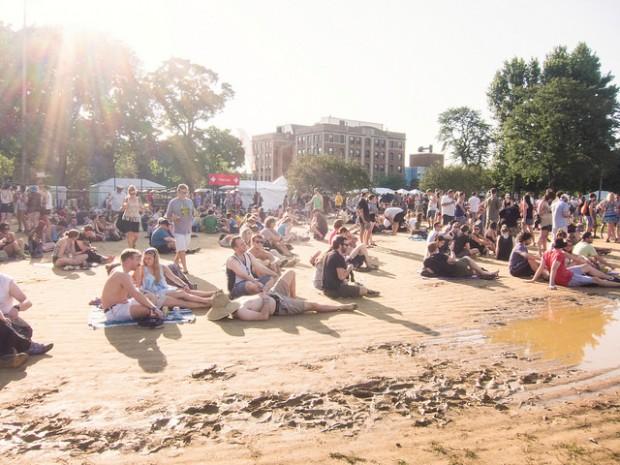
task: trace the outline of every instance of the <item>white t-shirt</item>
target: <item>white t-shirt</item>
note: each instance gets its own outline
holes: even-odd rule
[[[553,225],[553,229],[566,228],[569,223],[569,217],[564,215],[568,215],[570,212],[570,207],[568,203],[563,201],[558,201],[552,205]]]
[[[385,209],[384,214],[384,218],[390,221],[391,222],[393,222],[395,216],[405,211],[401,208],[397,207],[390,207]]]
[[[454,199],[450,197],[446,194],[441,197],[441,206],[442,214],[444,215],[451,216],[455,216],[455,207],[456,203]],[[447,203],[449,205],[443,205]]]
[[[480,198],[476,196],[473,196],[468,199],[469,209],[470,207],[470,212],[477,213],[481,202]]]
[[[7,315],[12,308],[14,304],[14,300],[10,295],[10,286],[13,280],[10,276],[0,273],[0,311]]]
[[[118,193],[119,192],[115,192],[111,194],[111,210],[117,212],[121,210],[121,209],[126,196],[127,195],[122,192]]]

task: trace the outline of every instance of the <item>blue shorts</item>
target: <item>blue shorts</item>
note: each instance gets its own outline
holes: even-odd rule
[[[231,299],[235,299],[244,295],[247,295],[245,286],[248,281],[244,280],[245,281],[240,281],[235,284],[230,294]],[[264,286],[272,277],[267,275],[259,278],[258,277],[258,281]]]
[[[595,283],[591,276],[585,274],[582,269],[582,265],[575,265],[577,266],[568,267],[568,270],[572,272],[572,277],[568,284],[568,287],[577,287],[590,285]]]

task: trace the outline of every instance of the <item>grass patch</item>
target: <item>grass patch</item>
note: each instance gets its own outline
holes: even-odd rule
[[[367,461],[366,459],[352,455],[349,456],[344,454],[338,453],[330,453],[330,458],[338,460],[342,460],[346,462],[351,465],[354,465],[358,463],[362,463]]]
[[[431,441],[430,445],[431,447],[431,451],[439,455],[448,455],[448,451],[439,443],[435,441]]]
[[[478,458],[477,453],[469,449],[465,449],[464,452],[464,454],[465,458],[474,460]]]

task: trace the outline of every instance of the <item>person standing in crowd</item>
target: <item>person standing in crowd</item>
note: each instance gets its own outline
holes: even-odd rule
[[[520,205],[521,216],[522,220],[522,231],[530,233],[533,238],[533,231],[532,227],[534,223],[534,204],[532,200],[532,194],[528,192],[524,196]]]
[[[596,219],[596,214],[597,216],[596,207],[597,202],[595,193],[591,193],[585,202],[582,208],[582,214],[585,218],[586,222],[586,232],[594,233],[594,238],[596,238],[596,226],[597,228]]]
[[[126,196],[123,191],[124,190],[122,186],[116,186],[115,192],[111,194],[110,205],[111,209],[115,214],[122,215],[122,210],[124,201]]]
[[[194,209],[193,202],[188,198],[189,192],[189,187],[185,184],[179,184],[177,188],[177,196],[169,202],[166,212],[165,217],[172,221],[174,225],[174,236],[176,248],[176,254],[173,262],[182,267],[183,273],[188,273],[188,269],[186,261],[186,253],[190,248],[192,224],[194,215]]]
[[[344,203],[344,199],[340,192],[337,192],[334,199],[334,203],[336,211],[338,212],[341,210],[342,210]]]
[[[17,232],[25,232],[27,228],[26,227],[27,198],[23,187],[16,189],[14,196],[15,210],[18,227]]]
[[[13,192],[8,184],[4,184],[0,190],[0,222],[8,222],[12,215],[14,211],[14,196]]]
[[[499,212],[502,206],[502,202],[497,193],[497,188],[492,188],[489,193],[486,199],[485,204],[485,208],[486,224],[487,228],[491,223],[498,223],[500,218],[499,217]]]
[[[565,231],[570,221],[570,206],[568,202],[568,196],[561,191],[557,193],[557,200],[552,205],[552,231],[553,239],[555,240],[557,232],[561,229]]]
[[[616,229],[618,222],[618,203],[615,194],[610,192],[605,199],[598,206],[598,210],[602,212],[603,216],[603,222],[606,226],[607,234],[606,242],[617,242]]]
[[[128,247],[132,249],[135,248],[139,236],[141,217],[142,205],[137,193],[136,186],[130,185],[127,190],[127,195],[125,198],[121,208],[123,212],[117,222],[118,229],[126,235]]]
[[[476,192],[472,192],[471,197],[467,200],[469,216],[469,218],[474,224],[478,219],[478,213],[480,206],[481,201]]]
[[[431,191],[433,190],[428,190],[427,193],[428,198],[427,215],[428,226],[429,230],[435,222],[436,217],[438,210],[438,203],[437,192]]]
[[[369,245],[369,228],[371,227],[370,220],[370,215],[368,201],[367,199],[368,189],[362,189],[359,200],[356,206],[356,212],[358,223],[360,227],[360,241],[367,246]]]
[[[441,202],[442,221],[444,226],[450,224],[454,219],[455,215],[456,203],[453,196],[453,192],[450,188],[446,194],[441,197]]]
[[[541,198],[538,205],[537,212],[541,223],[539,224],[541,233],[538,242],[539,256],[542,257],[543,253],[547,250],[549,233],[552,231],[552,221],[551,202],[553,198],[553,192],[549,191]]]

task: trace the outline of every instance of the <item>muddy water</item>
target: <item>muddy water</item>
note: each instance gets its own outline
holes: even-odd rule
[[[593,370],[620,366],[620,306],[578,306],[558,305],[549,301],[548,308],[535,318],[510,322],[505,326],[487,333],[490,342],[523,346],[525,356],[537,356],[550,360],[557,360],[568,365],[572,365],[582,369]]]

